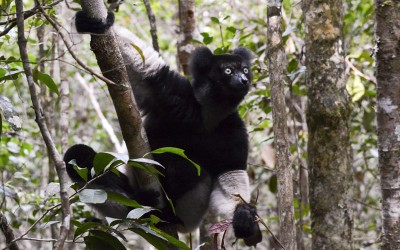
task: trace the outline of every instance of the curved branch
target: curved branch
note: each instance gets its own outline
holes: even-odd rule
[[[155,51],[159,52],[158,38],[157,35],[157,29],[155,16],[153,12],[150,4],[148,0],[143,0],[143,1],[145,5],[149,20],[150,26],[150,32],[151,34],[153,47]]]
[[[50,156],[55,164],[56,169],[60,182],[60,196],[62,203],[62,220],[60,230],[60,234],[57,242],[55,245],[55,249],[63,249],[64,243],[68,235],[68,232],[70,228],[70,206],[67,190],[68,186],[66,184],[67,180],[67,176],[65,164],[57,150],[55,144],[47,127],[41,105],[38,96],[35,84],[33,80],[32,69],[31,69],[26,46],[27,42],[24,33],[24,25],[23,4],[22,0],[16,0],[18,36],[18,45],[23,66],[27,80],[34,110],[35,110],[36,120]]]

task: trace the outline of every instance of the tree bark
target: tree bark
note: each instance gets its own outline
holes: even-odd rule
[[[13,242],[15,239],[14,233],[7,220],[3,213],[0,210],[0,230],[4,235],[6,242],[6,244],[10,250],[18,250],[20,249],[16,242]]]
[[[377,46],[376,59],[377,95],[377,114],[378,136],[379,166],[381,179],[382,201],[382,216],[383,220],[382,235],[382,249],[399,249],[400,245],[400,2],[393,0],[375,0],[375,7],[376,18],[375,34]]]
[[[185,75],[190,75],[189,68],[189,61],[191,52],[195,49],[195,47],[192,42],[193,38],[193,34],[195,30],[195,0],[179,0],[179,16],[180,26],[178,42],[178,57],[180,70],[182,70]]]
[[[297,249],[296,242],[296,234],[293,201],[293,184],[291,166],[289,159],[289,146],[287,120],[285,96],[284,88],[286,67],[286,59],[282,44],[281,6],[282,2],[279,0],[272,2],[268,2],[267,14],[268,22],[268,39],[267,43],[268,51],[268,64],[270,77],[273,121],[274,138],[276,162],[276,169],[278,185],[278,204],[280,228],[280,240],[285,249],[290,250]]]
[[[123,57],[119,48],[113,29],[109,29],[104,34],[98,35],[92,34],[90,46],[96,57],[99,66],[104,76],[113,81],[113,83],[107,82],[108,89],[116,111],[124,140],[126,143],[130,158],[135,158],[142,157],[151,150],[143,127],[141,117],[132,91]],[[162,196],[162,192],[155,177],[151,175],[147,172],[139,169],[127,168],[128,173],[135,176],[135,182],[131,183],[134,189],[153,190],[157,190]],[[107,11],[102,0],[81,0],[82,9],[90,17],[98,19],[105,19],[107,15]],[[177,233],[176,226],[166,226],[163,229],[172,236],[178,237]],[[177,249],[172,244],[169,248],[170,250]],[[162,202],[162,197],[159,201]]]
[[[106,83],[117,114],[123,137],[126,143],[130,158],[138,158],[149,152],[150,148],[143,128],[140,114],[136,104],[125,67],[123,58],[119,50],[118,44],[112,29],[109,29],[105,34],[99,35],[92,34],[90,46],[96,57],[99,66],[104,76],[113,81],[113,83]],[[151,189],[160,191],[157,183],[151,175],[144,171],[138,169],[128,168],[127,170],[131,172],[135,177],[135,183],[130,183],[137,189]],[[82,9],[91,17],[99,19],[105,19],[107,15],[107,11],[102,1],[87,0],[81,1]]]
[[[308,89],[308,99],[307,122],[309,128],[308,157],[310,189],[310,199],[312,227],[312,248],[316,250],[325,249],[352,249],[352,221],[350,208],[351,182],[350,166],[351,162],[350,131],[349,121],[351,110],[348,94],[345,87],[346,82],[343,31],[343,5],[341,0],[328,0],[320,1],[304,0],[302,4],[306,23],[306,34],[305,38],[306,46],[306,82]]]

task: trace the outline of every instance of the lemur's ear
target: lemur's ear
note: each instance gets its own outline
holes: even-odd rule
[[[241,56],[242,58],[248,62],[250,62],[254,57],[253,53],[251,51],[244,47],[240,47],[236,49],[233,52],[233,54]]]
[[[191,55],[190,64],[190,72],[193,76],[200,75],[209,70],[209,69],[211,65],[213,56],[214,56],[209,48],[205,47],[199,47],[194,50]]]

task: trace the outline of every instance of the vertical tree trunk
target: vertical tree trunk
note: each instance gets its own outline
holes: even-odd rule
[[[112,30],[108,30],[104,35],[92,35],[90,45],[96,57],[99,66],[105,77],[113,81],[115,84],[107,84],[108,89],[116,111],[124,140],[126,143],[130,158],[138,158],[151,151],[150,150],[142,125],[141,117],[135,101],[126,70],[124,65],[124,61],[120,52],[116,39]],[[136,177],[136,183],[131,183],[137,190],[138,188],[159,190],[157,183],[151,175],[144,171],[138,169],[128,168],[127,170]],[[102,1],[94,0],[81,1],[82,8],[91,18],[105,19],[107,15],[107,11]]]
[[[348,94],[345,87],[346,82],[343,37],[343,9],[342,0],[326,0],[322,1],[304,0],[303,5],[307,33],[305,38],[306,46],[306,64],[307,68],[306,81],[308,89],[308,101],[307,122],[309,129],[308,154],[310,189],[310,197],[312,228],[312,248],[316,250],[325,249],[352,249],[352,222],[350,210],[351,180],[350,169],[351,157],[349,119],[351,111]]]
[[[376,28],[375,32],[376,36],[377,50],[376,56],[377,62],[376,74],[377,78],[377,112],[378,134],[379,166],[381,178],[382,200],[382,215],[383,219],[382,238],[382,249],[399,249],[400,245],[400,2],[397,0],[375,0],[376,22]]]
[[[288,250],[297,249],[296,244],[296,236],[293,201],[293,184],[291,166],[289,159],[289,146],[286,107],[284,89],[286,66],[286,59],[282,44],[281,6],[281,1],[275,1],[274,4],[269,3],[267,8],[268,28],[268,62],[270,78],[273,118],[274,141],[275,145],[276,164],[278,187],[278,204],[280,227],[280,239],[283,246]]]
[[[195,30],[195,0],[179,0],[179,17],[180,25],[178,43],[178,57],[180,70],[182,70],[185,75],[189,75],[189,59],[191,53],[195,48],[192,42],[194,30]]]

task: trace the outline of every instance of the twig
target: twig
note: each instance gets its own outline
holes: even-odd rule
[[[80,85],[82,86],[89,96],[90,102],[91,100],[92,105],[101,121],[102,124],[104,129],[107,133],[109,135],[110,139],[114,145],[115,148],[117,152],[121,153],[122,152],[122,148],[116,135],[115,134],[113,129],[111,125],[107,120],[102,112],[98,101],[93,93],[93,89],[90,88],[82,77],[79,73],[75,73],[75,77]]]
[[[9,26],[5,28],[1,33],[0,31],[0,37],[8,33],[11,29],[17,25],[17,18],[14,18],[9,20],[1,22],[0,21],[0,25],[5,25],[10,24]],[[26,19],[36,14],[39,10],[38,6],[37,6],[32,9],[24,12],[23,14],[23,18]],[[47,9],[49,9],[53,7],[62,2],[64,1],[62,0],[58,0],[58,1],[42,7],[42,8]]]
[[[30,66],[28,54],[26,46],[28,44],[24,34],[24,25],[23,4],[23,0],[17,0],[15,1],[17,13],[18,41],[18,45],[23,66],[27,80],[34,110],[35,110],[36,120],[45,143],[50,157],[55,162],[56,169],[60,182],[60,195],[62,206],[62,219],[59,238],[54,248],[57,249],[62,249],[70,228],[70,214],[69,201],[66,182],[67,176],[65,165],[57,150],[53,140],[45,122],[45,118],[42,112],[42,108],[38,97],[36,87],[33,79],[32,70]],[[41,10],[44,10],[40,7]]]
[[[154,13],[152,11],[151,6],[148,0],[143,0],[143,1],[145,5],[149,20],[150,26],[150,32],[151,34],[153,47],[155,51],[159,52],[159,47],[158,43],[157,30],[156,21]]]
[[[43,9],[39,7],[41,12],[43,15],[45,17],[58,33],[66,46],[66,47],[70,54],[73,58],[80,66],[91,74],[95,76],[103,81],[108,84],[112,85],[116,85],[114,82],[107,78],[95,72],[81,61],[72,50],[73,45],[66,39],[64,34],[61,30],[58,23],[55,22]]]
[[[47,242],[57,242],[57,239],[50,239],[52,238],[47,239],[35,238],[27,237],[23,237],[25,238],[21,238],[20,241],[27,240],[25,241],[30,241]],[[73,244],[78,243],[85,243],[80,241],[67,240],[66,239],[65,243]]]
[[[352,62],[351,63],[348,57],[346,57],[345,60],[347,64],[355,73],[357,75],[364,78],[369,81],[370,81],[376,85],[377,83],[375,78],[371,77],[370,77],[367,75],[363,73],[357,68],[356,68]]]
[[[43,213],[41,217],[36,220],[26,231],[26,232],[21,235],[20,236],[16,238],[2,249],[3,250],[10,248],[11,245],[20,240],[24,238],[39,222],[51,211],[56,208],[60,207],[61,205],[61,203],[59,203],[48,209]]]

